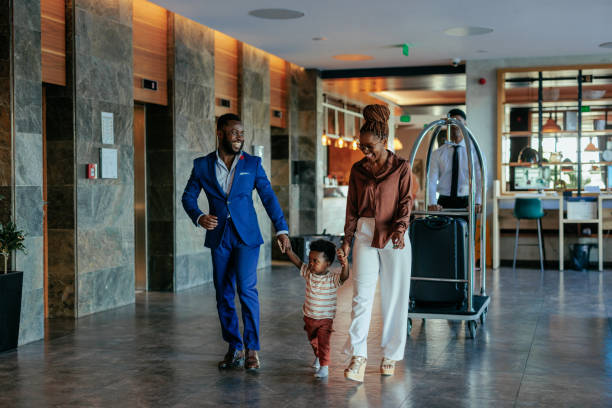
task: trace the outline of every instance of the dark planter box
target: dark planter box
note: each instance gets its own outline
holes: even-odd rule
[[[0,352],[16,348],[18,344],[22,292],[23,276],[23,272],[10,272],[7,274],[0,274]]]

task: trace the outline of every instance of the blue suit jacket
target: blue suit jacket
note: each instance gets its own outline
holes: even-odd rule
[[[213,230],[206,230],[205,246],[214,249],[219,245],[229,214],[242,241],[249,246],[262,245],[263,239],[259,227],[253,201],[252,191],[256,188],[268,215],[277,231],[288,230],[287,224],[277,199],[261,163],[261,158],[242,153],[236,166],[232,185],[229,195],[225,194],[218,182],[215,171],[215,165],[217,158],[216,152],[212,152],[206,156],[195,159],[192,172],[182,197],[182,203],[186,212],[197,227],[197,218],[204,213],[198,207],[197,200],[201,190],[205,191],[209,204],[210,214],[217,216],[219,225]]]

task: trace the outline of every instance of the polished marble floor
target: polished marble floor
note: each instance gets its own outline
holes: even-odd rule
[[[350,319],[351,280],[339,291],[339,309],[332,342],[333,359],[329,379],[315,380],[309,367],[312,357],[305,334],[300,310],[304,286],[295,269],[278,265],[260,275],[262,367],[256,375],[240,371],[219,372],[215,365],[225,351],[215,311],[214,288],[206,286],[175,294],[158,293],[138,294],[135,305],[83,318],[77,321],[54,321],[49,327],[48,340],[25,345],[17,351],[0,354],[0,407],[196,407],[200,406],[303,407],[612,407],[612,272],[547,271],[542,276],[538,270],[520,269],[515,275],[510,268],[489,272],[488,291],[492,299],[486,324],[478,329],[476,340],[466,338],[464,324],[438,320],[415,321],[403,361],[394,377],[382,378],[376,373],[380,358],[380,309],[374,311],[369,343],[370,357],[365,384],[359,385],[343,380],[344,357],[340,353]]]

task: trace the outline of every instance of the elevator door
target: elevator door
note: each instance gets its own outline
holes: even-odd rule
[[[147,234],[146,211],[146,150],[145,105],[134,105],[134,204],[135,246],[135,290],[147,290]]]

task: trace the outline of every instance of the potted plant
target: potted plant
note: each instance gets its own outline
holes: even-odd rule
[[[0,254],[4,259],[2,272],[0,275],[0,352],[16,348],[18,343],[23,277],[23,272],[18,271],[8,272],[8,260],[10,255],[17,251],[27,252],[24,243],[25,235],[13,222],[9,221],[5,223],[0,223]]]

